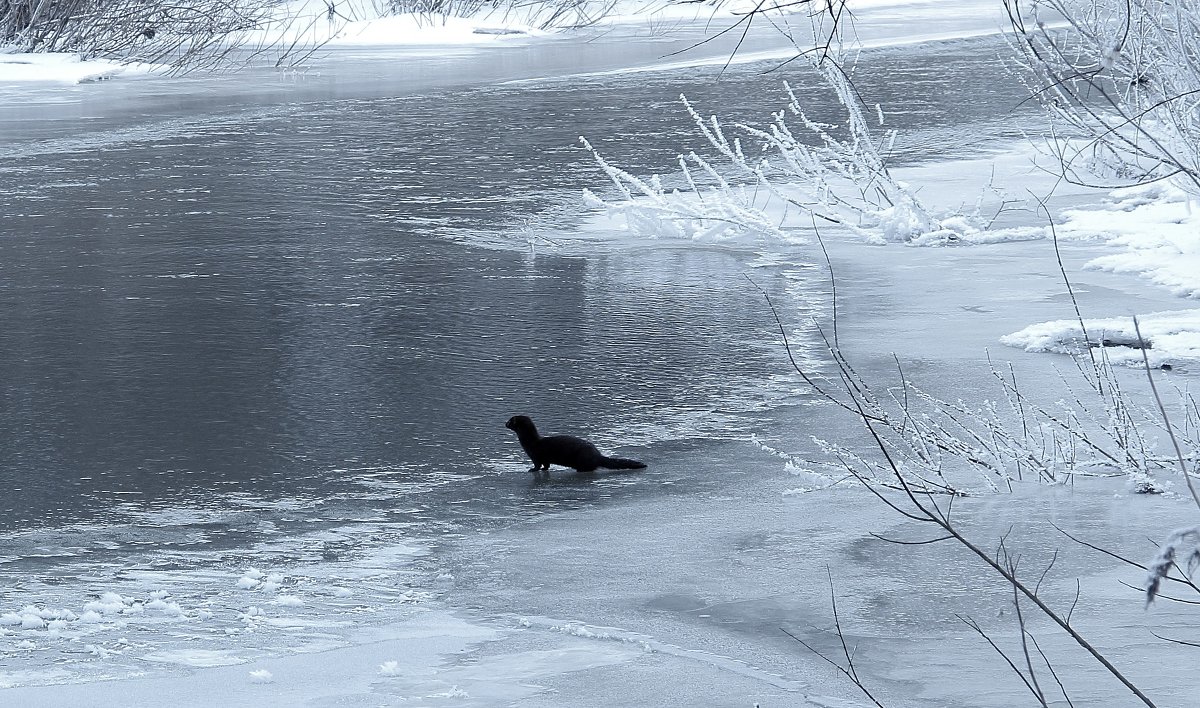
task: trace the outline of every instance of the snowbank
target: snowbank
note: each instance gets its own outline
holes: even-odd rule
[[[1140,188],[1120,190],[1112,193],[1112,199],[1104,208],[1095,210],[1071,210],[1064,213],[1067,220],[1059,230],[1061,237],[1103,239],[1112,245],[1120,248],[1122,252],[1092,260],[1087,267],[1119,273],[1132,273],[1141,275],[1183,297],[1200,299],[1200,215],[1195,212],[1188,196],[1177,188],[1163,184]]]
[[[1002,343],[1032,352],[1047,352],[1078,354],[1089,348],[1103,347],[1108,358],[1115,363],[1142,366],[1142,346],[1152,367],[1171,366],[1181,362],[1200,361],[1200,309],[1180,311],[1162,312],[1138,316],[1138,325],[1142,338],[1139,343],[1132,316],[1083,320],[1088,334],[1085,339],[1078,320],[1058,320],[1032,325],[1000,339]]]

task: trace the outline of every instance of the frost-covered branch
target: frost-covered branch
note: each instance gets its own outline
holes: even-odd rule
[[[882,129],[884,116],[878,105],[868,115],[843,67],[831,59],[813,62],[813,66],[836,97],[845,115],[838,124],[821,123],[809,116],[793,88],[785,82],[786,105],[760,127],[741,122],[727,128],[717,116],[706,117],[683,95],[683,106],[715,157],[710,159],[693,152],[679,156],[680,174],[673,189],[665,189],[659,179],[641,180],[610,164],[584,141],[617,188],[617,196],[605,200],[588,190],[587,201],[626,218],[631,229],[644,235],[699,238],[748,234],[801,242],[813,219],[846,227],[873,242],[940,243],[955,242],[982,231],[987,222],[976,215],[937,215],[890,171],[889,158],[897,132]]]
[[[642,179],[608,163],[582,135],[579,142],[589,151],[613,184],[619,197],[603,199],[590,190],[584,189],[584,198],[588,204],[606,209],[612,214],[624,218],[630,230],[636,233],[658,237],[703,240],[720,240],[748,232],[783,238],[787,238],[776,224],[758,207],[759,197],[755,190],[744,185],[731,185],[710,164],[694,153],[679,157],[678,164],[687,187],[683,189],[666,189],[657,176]]]
[[[278,65],[307,55],[314,47],[298,45],[281,39],[293,25],[316,20],[289,15],[276,0],[185,0],[169,3],[153,0],[0,0],[0,43],[28,52],[77,52],[86,58],[99,57],[167,65],[176,71],[246,63],[266,54]]]
[[[1194,195],[1200,193],[1200,0],[1004,0],[1013,30],[1011,38],[1033,94],[1060,124],[1049,144],[1067,179],[1084,184],[1096,182],[1092,174],[1121,186],[1170,179]]]
[[[882,459],[878,466],[884,475],[862,472],[852,464],[846,467],[879,500],[905,518],[933,529],[941,542],[950,542],[958,545],[1004,580],[1012,589],[1018,610],[1021,602],[1028,602],[1044,617],[1054,624],[1145,705],[1153,707],[1155,703],[1096,646],[1070,622],[1070,615],[1055,609],[1039,594],[1041,579],[1033,587],[1018,574],[1017,564],[1002,541],[1000,551],[992,555],[967,535],[952,516],[954,495],[945,502],[918,477],[914,477],[896,452],[899,448],[889,440],[894,430],[877,422],[872,396],[862,394],[862,381],[836,352],[834,357],[840,377],[847,384],[842,388],[849,405],[858,411],[858,418]],[[1026,650],[1028,676],[1032,677],[1032,666]],[[1022,642],[1026,638],[1022,620]],[[916,417],[908,416],[906,420],[917,421]]]
[[[944,400],[928,393],[900,374],[900,382],[879,396],[872,393],[870,385],[847,369],[840,373],[842,387],[854,390],[860,410],[876,425],[881,442],[888,447],[890,457],[910,485],[928,493],[959,495],[1006,490],[1021,480],[1063,485],[1078,477],[1123,477],[1134,493],[1160,493],[1168,489],[1176,459],[1159,453],[1155,433],[1167,435],[1154,411],[1132,402],[1120,383],[1112,364],[1100,353],[1095,369],[1081,364],[1073,376],[1060,372],[1061,389],[1057,399],[1045,399],[1022,387],[1012,368],[990,370],[997,389],[997,399],[975,402]],[[814,440],[827,459],[824,463],[791,464],[794,469],[806,472],[827,468],[826,479],[843,476],[851,469],[870,482],[896,488],[891,468],[847,448],[818,439]],[[1193,424],[1178,434],[1190,449],[1200,448]],[[1197,404],[1183,391],[1180,402],[1189,410]],[[815,380],[826,391],[836,389],[838,382]],[[840,353],[830,348],[835,361],[844,361]],[[842,408],[852,407],[841,399]]]

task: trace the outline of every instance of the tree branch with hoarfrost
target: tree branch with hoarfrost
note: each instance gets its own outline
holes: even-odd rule
[[[1133,401],[1121,384],[1117,371],[1102,351],[1096,359],[1076,357],[1076,377],[1061,374],[1062,387],[1049,399],[1023,385],[1011,364],[1006,370],[993,365],[990,372],[998,388],[996,399],[979,401],[945,400],[931,395],[909,380],[897,359],[898,382],[881,393],[855,371],[835,341],[824,339],[830,359],[836,366],[836,378],[806,371],[794,357],[782,319],[762,288],[793,369],[820,397],[872,425],[874,440],[887,451],[886,466],[848,447],[813,438],[824,460],[802,460],[777,449],[761,448],[786,460],[793,473],[815,476],[823,488],[852,477],[865,484],[895,489],[905,486],[927,495],[965,496],[1011,489],[1016,483],[1068,484],[1081,477],[1123,477],[1133,493],[1156,494],[1170,489],[1175,458],[1159,453],[1158,435],[1176,436],[1194,453],[1200,449],[1200,407],[1188,392],[1180,391],[1184,427],[1174,432],[1157,413]],[[903,476],[902,486],[895,481],[897,475]]]
[[[1197,197],[1200,192],[1200,0],[1004,0],[1013,29],[1012,40],[1029,81],[1032,94],[1046,106],[1060,125],[1048,142],[1067,179],[1082,184],[1095,184],[1095,176],[1121,186],[1168,179]]]
[[[1041,705],[1048,705],[1046,695],[1037,685],[1034,663],[1029,660],[1027,640],[1037,644],[1024,619],[1022,607],[1031,608],[1065,635],[1093,661],[1144,705],[1153,707],[1155,703],[1136,682],[1106,654],[1105,649],[1072,623],[1073,602],[1069,609],[1059,608],[1040,590],[1054,560],[1033,583],[1019,572],[1020,554],[1013,554],[1003,536],[996,552],[990,552],[968,534],[954,512],[956,493],[943,496],[921,475],[914,476],[906,448],[895,443],[896,434],[913,427],[909,437],[918,443],[907,447],[918,450],[927,449],[934,454],[927,459],[943,463],[939,441],[953,441],[957,436],[946,437],[938,424],[932,427],[906,412],[901,429],[897,430],[895,420],[880,419],[878,403],[855,371],[835,349],[833,353],[841,385],[839,404],[857,417],[881,460],[868,466],[860,459],[842,459],[845,469],[880,501],[897,514],[930,533],[930,537],[909,541],[877,537],[885,541],[905,545],[952,543],[966,551],[973,561],[987,568],[1011,588],[1024,655],[1026,659],[1024,671],[1011,659],[1008,664],[1021,676]],[[988,448],[988,441],[977,437],[956,450],[948,450],[944,462],[975,465],[976,450]],[[1068,702],[1069,698],[1049,658],[1039,647],[1037,651]],[[973,619],[965,618],[966,622],[1008,660],[1006,655]],[[933,431],[932,446],[925,443],[920,430]],[[910,390],[906,382],[902,391]]]
[[[157,0],[0,0],[0,43],[27,52],[74,52],[86,59],[97,57],[165,65],[178,72],[223,65],[242,64],[267,55],[278,65],[307,56],[314,47],[310,44],[301,45],[279,38],[298,24],[317,22],[319,18],[294,15],[275,0],[187,0],[170,4]]]
[[[900,382],[879,395],[845,363],[840,366],[841,388],[854,393],[855,402],[827,395],[842,407],[873,422],[879,445],[887,447],[889,467],[845,447],[814,439],[825,461],[792,461],[791,469],[833,480],[849,475],[867,483],[898,489],[893,476],[902,473],[906,485],[925,494],[970,495],[1007,490],[1022,482],[1062,485],[1083,477],[1122,478],[1132,493],[1157,494],[1170,489],[1175,458],[1159,453],[1158,438],[1167,434],[1154,412],[1130,401],[1110,363],[1101,361],[1095,368],[1080,363],[1078,380],[1064,374],[1058,400],[1048,400],[1023,387],[1014,371],[995,368],[991,372],[997,386],[997,399],[973,402],[944,400],[927,393],[900,373]],[[1182,395],[1187,425],[1179,434],[1190,449],[1200,449],[1199,415],[1193,397]],[[810,378],[821,391],[832,392],[839,383]],[[845,362],[840,352],[833,349],[833,358]]]
[[[703,240],[719,240],[746,232],[787,239],[788,235],[760,208],[760,194],[745,185],[732,185],[711,165],[694,152],[678,158],[680,172],[687,186],[684,190],[665,188],[658,176],[642,179],[608,163],[583,136],[578,139],[613,183],[620,198],[605,200],[585,187],[583,196],[588,204],[606,209],[613,215],[623,217],[629,229],[635,233],[657,237]]]
[[[630,229],[647,235],[699,238],[745,233],[801,242],[813,219],[843,226],[871,241],[928,244],[959,242],[985,230],[983,218],[961,214],[938,214],[924,204],[907,184],[897,179],[889,168],[889,155],[897,133],[890,129],[876,136],[870,122],[884,126],[883,110],[875,105],[870,120],[844,70],[830,58],[813,63],[846,114],[839,124],[820,123],[810,118],[790,84],[783,84],[789,102],[762,128],[740,122],[727,129],[716,115],[705,118],[684,95],[682,104],[719,162],[692,152],[679,156],[680,187],[667,190],[658,178],[643,180],[609,164],[585,139],[584,144],[616,186],[619,197],[605,199],[585,190],[586,201],[627,219]]]

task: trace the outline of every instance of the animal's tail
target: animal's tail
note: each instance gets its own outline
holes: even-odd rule
[[[609,469],[641,469],[648,466],[644,463],[636,460],[621,458],[602,457],[600,464],[601,467]]]

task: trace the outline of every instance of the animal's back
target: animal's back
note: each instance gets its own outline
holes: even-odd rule
[[[539,445],[542,459],[546,462],[566,467],[570,467],[583,472],[592,472],[600,466],[604,458],[593,444],[581,438],[568,435],[554,435],[540,438]]]

